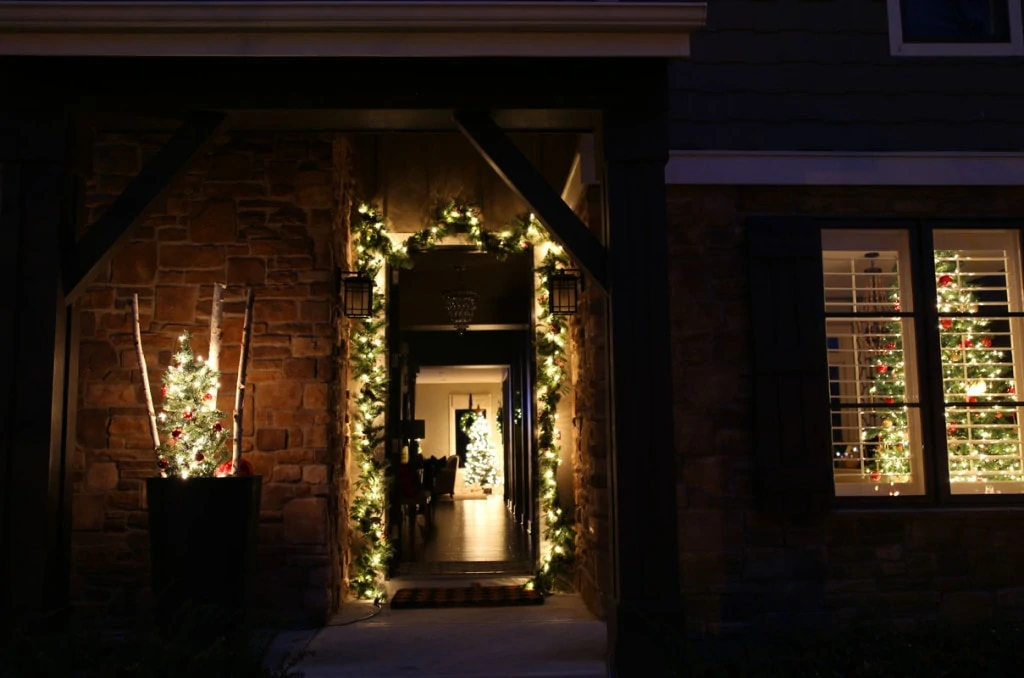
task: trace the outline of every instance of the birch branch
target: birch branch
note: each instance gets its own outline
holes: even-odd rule
[[[132,305],[134,333],[134,342],[142,380],[144,393],[147,407],[154,451],[160,448],[160,440],[152,394],[146,361],[142,345],[138,294],[133,294]]]
[[[219,372],[219,364],[222,342],[223,291],[224,287],[221,283],[214,283],[212,307],[210,321],[210,331],[209,354],[207,363],[213,371]],[[216,409],[220,383],[218,378],[211,391],[213,405]]]
[[[254,291],[251,287],[247,292],[242,341],[237,378],[234,412],[234,442],[232,462],[232,475],[238,475],[241,458],[244,393],[248,363],[249,348],[251,339],[253,310],[255,296]]]

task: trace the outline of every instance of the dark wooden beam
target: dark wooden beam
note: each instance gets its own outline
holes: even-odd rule
[[[545,226],[554,240],[565,249],[594,280],[603,289],[608,290],[607,253],[604,247],[522,153],[495,123],[486,111],[455,111],[453,118],[461,131],[502,179],[533,211],[535,215]]]
[[[667,675],[672,672],[670,649],[680,633],[677,474],[673,427],[673,383],[671,331],[674,314],[670,306],[668,220],[664,172],[669,153],[667,105],[663,106],[628,106],[603,111],[602,143],[604,212],[608,231],[610,273],[614,282],[610,295],[610,316],[612,443],[609,466],[615,594],[608,611],[609,646],[613,676],[632,676],[643,666],[650,675]],[[664,79],[658,91],[667,99],[667,83]]]
[[[128,185],[124,191],[96,222],[89,227],[77,245],[66,272],[66,303],[71,304],[78,298],[100,270],[107,264],[131,226],[145,217],[196,157],[207,149],[227,123],[227,117],[221,112],[193,112],[188,115],[185,121],[166,144]]]

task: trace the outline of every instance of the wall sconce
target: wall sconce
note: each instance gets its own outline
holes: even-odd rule
[[[560,269],[551,273],[548,277],[548,288],[549,312],[553,315],[572,315],[578,312],[579,291],[582,286],[582,281],[579,271],[570,269]]]
[[[356,273],[343,278],[343,311],[345,316],[351,318],[368,318],[372,316],[373,308],[373,293],[374,281],[364,275]]]

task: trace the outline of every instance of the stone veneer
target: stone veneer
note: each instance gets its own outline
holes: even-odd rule
[[[724,632],[772,622],[825,621],[844,623],[871,617],[906,623],[916,620],[970,621],[1024,619],[1024,547],[1018,535],[1023,512],[1012,508],[836,511],[801,523],[768,518],[756,510],[753,497],[751,331],[748,298],[750,284],[770,285],[772,281],[747,279],[745,216],[758,215],[1015,216],[1024,214],[1024,191],[1018,188],[746,187],[669,187],[670,239],[676,453],[679,466],[679,535],[683,591],[689,628],[697,633]]]
[[[129,306],[132,293],[139,293],[144,345],[158,410],[160,381],[182,330],[193,331],[197,353],[206,355],[212,283],[226,281],[222,386],[218,406],[230,416],[239,355],[244,288],[256,288],[256,306],[242,449],[263,479],[256,590],[267,607],[292,617],[320,618],[338,602],[345,558],[340,552],[347,521],[335,522],[340,510],[347,512],[345,466],[339,463],[340,438],[332,424],[339,405],[335,317],[332,300],[336,251],[344,251],[347,235],[332,236],[332,230],[348,228],[339,206],[346,210],[344,184],[335,163],[347,159],[347,145],[334,135],[239,133],[220,139],[215,149],[199,159],[144,222],[140,223],[81,301],[81,344],[78,437],[73,463],[72,598],[79,605],[128,614],[145,604],[150,595],[145,479],[155,472],[139,372],[133,348]],[[166,136],[106,134],[97,137],[88,200],[91,223],[164,142]]]
[[[600,618],[604,618],[606,599],[613,591],[609,512],[608,451],[608,404],[607,303],[603,290],[590,281],[581,295],[578,313],[570,319],[570,331],[572,340],[570,380],[572,388],[572,423],[574,428],[572,458],[575,512],[577,536],[576,587],[589,609]],[[601,233],[601,193],[599,187],[591,187],[582,194],[575,211],[594,233]]]

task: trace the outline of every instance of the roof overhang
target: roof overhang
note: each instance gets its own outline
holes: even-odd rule
[[[53,56],[456,57],[685,57],[690,53],[689,34],[705,25],[706,2],[410,2],[286,1],[48,1],[31,2],[0,0],[0,55]]]

